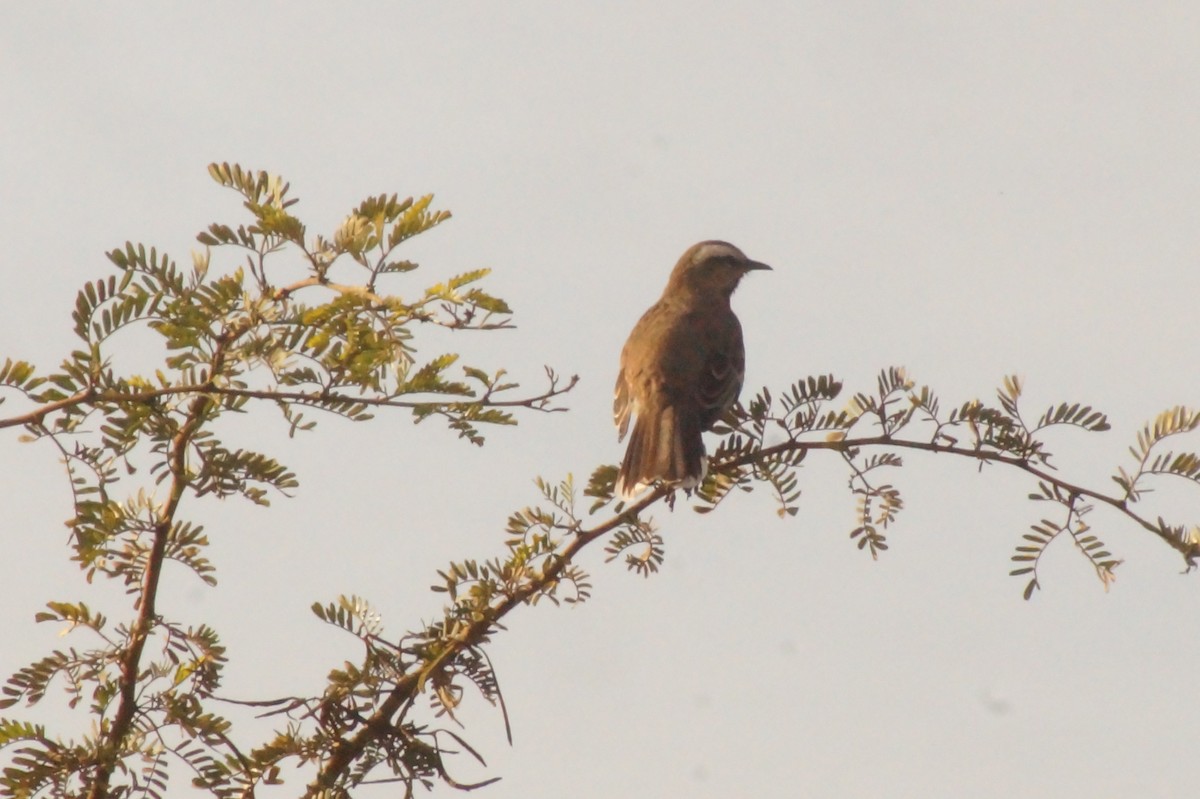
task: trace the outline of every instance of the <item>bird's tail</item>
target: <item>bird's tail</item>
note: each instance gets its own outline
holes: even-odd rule
[[[658,481],[688,490],[697,486],[703,479],[706,469],[706,462],[701,430],[696,415],[671,406],[658,409],[645,409],[650,412],[638,414],[617,480],[617,488],[622,498],[630,499],[643,489]]]

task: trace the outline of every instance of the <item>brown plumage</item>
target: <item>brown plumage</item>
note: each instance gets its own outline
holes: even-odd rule
[[[738,398],[744,374],[744,348],[740,324],[730,305],[731,295],[747,271],[772,268],[747,258],[739,249],[723,241],[705,241],[688,248],[673,270],[660,300],[640,318],[623,348],[614,399],[614,420],[621,440],[628,430],[631,413],[636,419],[616,485],[621,496],[628,499],[657,481],[690,491],[703,479],[707,467],[702,436]]]

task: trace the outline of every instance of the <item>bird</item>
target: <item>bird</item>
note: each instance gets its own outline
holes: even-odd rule
[[[707,469],[702,433],[710,429],[739,396],[744,376],[744,346],[741,326],[729,302],[741,279],[750,271],[772,269],[766,264],[749,259],[740,249],[725,241],[709,240],[697,243],[685,251],[673,269],[660,299],[638,320],[622,350],[614,394],[613,414],[619,441],[624,440],[632,417],[636,418],[615,484],[622,499],[629,500],[656,482],[691,492],[704,479]]]

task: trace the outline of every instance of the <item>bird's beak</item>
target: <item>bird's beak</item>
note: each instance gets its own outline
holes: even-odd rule
[[[773,271],[773,268],[767,264],[751,260],[746,260],[743,267],[747,270],[768,270]]]

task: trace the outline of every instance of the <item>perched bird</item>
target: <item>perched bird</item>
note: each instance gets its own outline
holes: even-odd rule
[[[746,272],[772,268],[747,258],[737,247],[722,241],[703,241],[689,248],[678,261],[658,302],[639,319],[622,350],[614,398],[614,420],[621,441],[626,436],[631,414],[637,416],[616,484],[620,495],[627,500],[657,481],[687,490],[698,486],[707,469],[702,433],[711,428],[738,396],[744,378],[744,348],[741,326],[730,305],[731,295]]]

